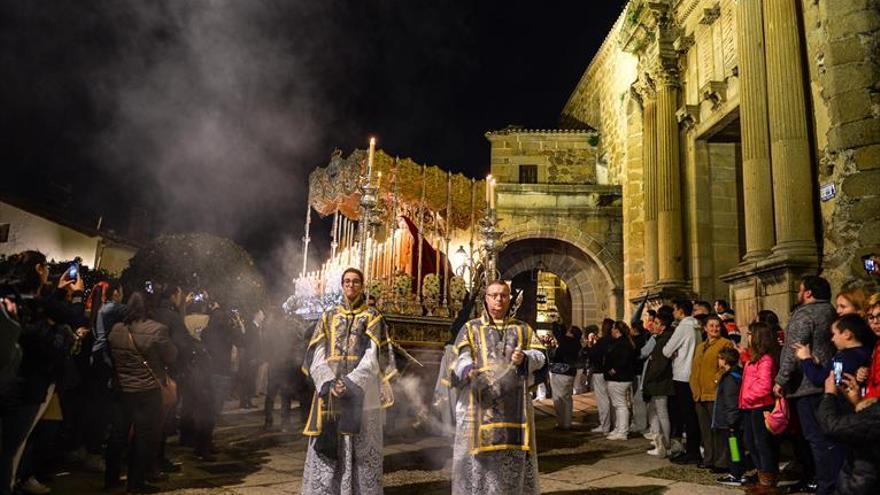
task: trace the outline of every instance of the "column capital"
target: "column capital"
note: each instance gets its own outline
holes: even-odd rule
[[[642,102],[643,105],[646,100],[652,100],[656,98],[656,88],[653,80],[647,72],[641,71],[638,78],[631,86],[632,89],[636,95]]]

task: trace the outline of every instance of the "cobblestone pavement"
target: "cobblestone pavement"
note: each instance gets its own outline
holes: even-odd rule
[[[602,435],[589,433],[589,426],[581,426],[571,431],[559,431],[554,428],[551,403],[546,401],[538,405],[537,417],[540,481],[543,493],[570,494],[721,494],[739,494],[740,490],[725,488],[714,483],[714,476],[694,467],[672,466],[669,462],[646,455],[649,443],[639,435],[625,441],[608,441]],[[160,485],[165,493],[182,494],[267,495],[299,493],[305,452],[305,441],[299,432],[262,431],[262,411],[231,410],[224,413],[223,425],[218,428],[219,455],[216,462],[200,463],[192,455],[189,449],[179,448],[174,441],[170,442],[171,457],[183,464],[181,472],[172,474],[170,480]],[[412,432],[409,437],[387,438],[385,449],[385,494],[446,494],[450,493],[449,470],[452,456],[450,442],[444,438]],[[75,471],[58,475],[49,484],[56,494],[92,494],[101,492],[101,475]],[[593,426],[595,415],[590,394],[577,396],[576,417]]]

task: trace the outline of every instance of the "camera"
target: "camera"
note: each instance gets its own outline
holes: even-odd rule
[[[152,294],[154,293],[154,287],[152,282],[150,281],[145,281],[144,288],[147,293]]]

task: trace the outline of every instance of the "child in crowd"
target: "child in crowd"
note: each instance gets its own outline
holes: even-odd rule
[[[745,481],[744,475],[745,471],[744,447],[741,425],[741,412],[739,408],[739,398],[742,379],[742,369],[739,365],[739,352],[734,348],[729,347],[719,350],[717,359],[718,365],[721,372],[717,387],[712,418],[712,428],[716,435],[723,436],[729,449],[729,473],[716,480],[721,484],[729,486],[742,486]]]
[[[745,365],[739,396],[739,406],[743,415],[743,427],[746,442],[751,458],[758,470],[758,482],[760,487],[770,489],[777,486],[778,480],[779,441],[765,426],[764,413],[772,411],[775,401],[772,391],[775,377],[778,371],[780,348],[774,330],[764,322],[754,322],[749,326],[750,342],[749,346],[750,358]]]
[[[808,344],[795,344],[796,356],[800,359],[804,374],[815,386],[822,386],[829,373],[833,371],[836,363],[841,369],[840,374],[841,378],[844,373],[855,375],[860,367],[866,367],[870,365],[872,351],[876,337],[864,319],[857,314],[845,314],[836,320],[832,325],[831,339],[838,352],[826,366],[821,366],[815,362]]]

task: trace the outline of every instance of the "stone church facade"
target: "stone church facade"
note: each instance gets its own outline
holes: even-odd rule
[[[623,317],[636,299],[647,293],[658,300],[680,295],[732,299],[742,326],[760,309],[772,309],[785,319],[795,301],[800,276],[818,272],[830,280],[835,291],[847,286],[874,283],[862,268],[861,255],[880,252],[880,16],[880,1],[870,0],[630,0],[563,108],[561,127],[584,131],[505,130],[487,134],[492,147],[492,172],[498,179],[498,205],[509,248],[533,238],[560,241],[558,246],[538,242],[563,266],[582,258],[584,284],[581,319],[590,320],[599,313]]]

